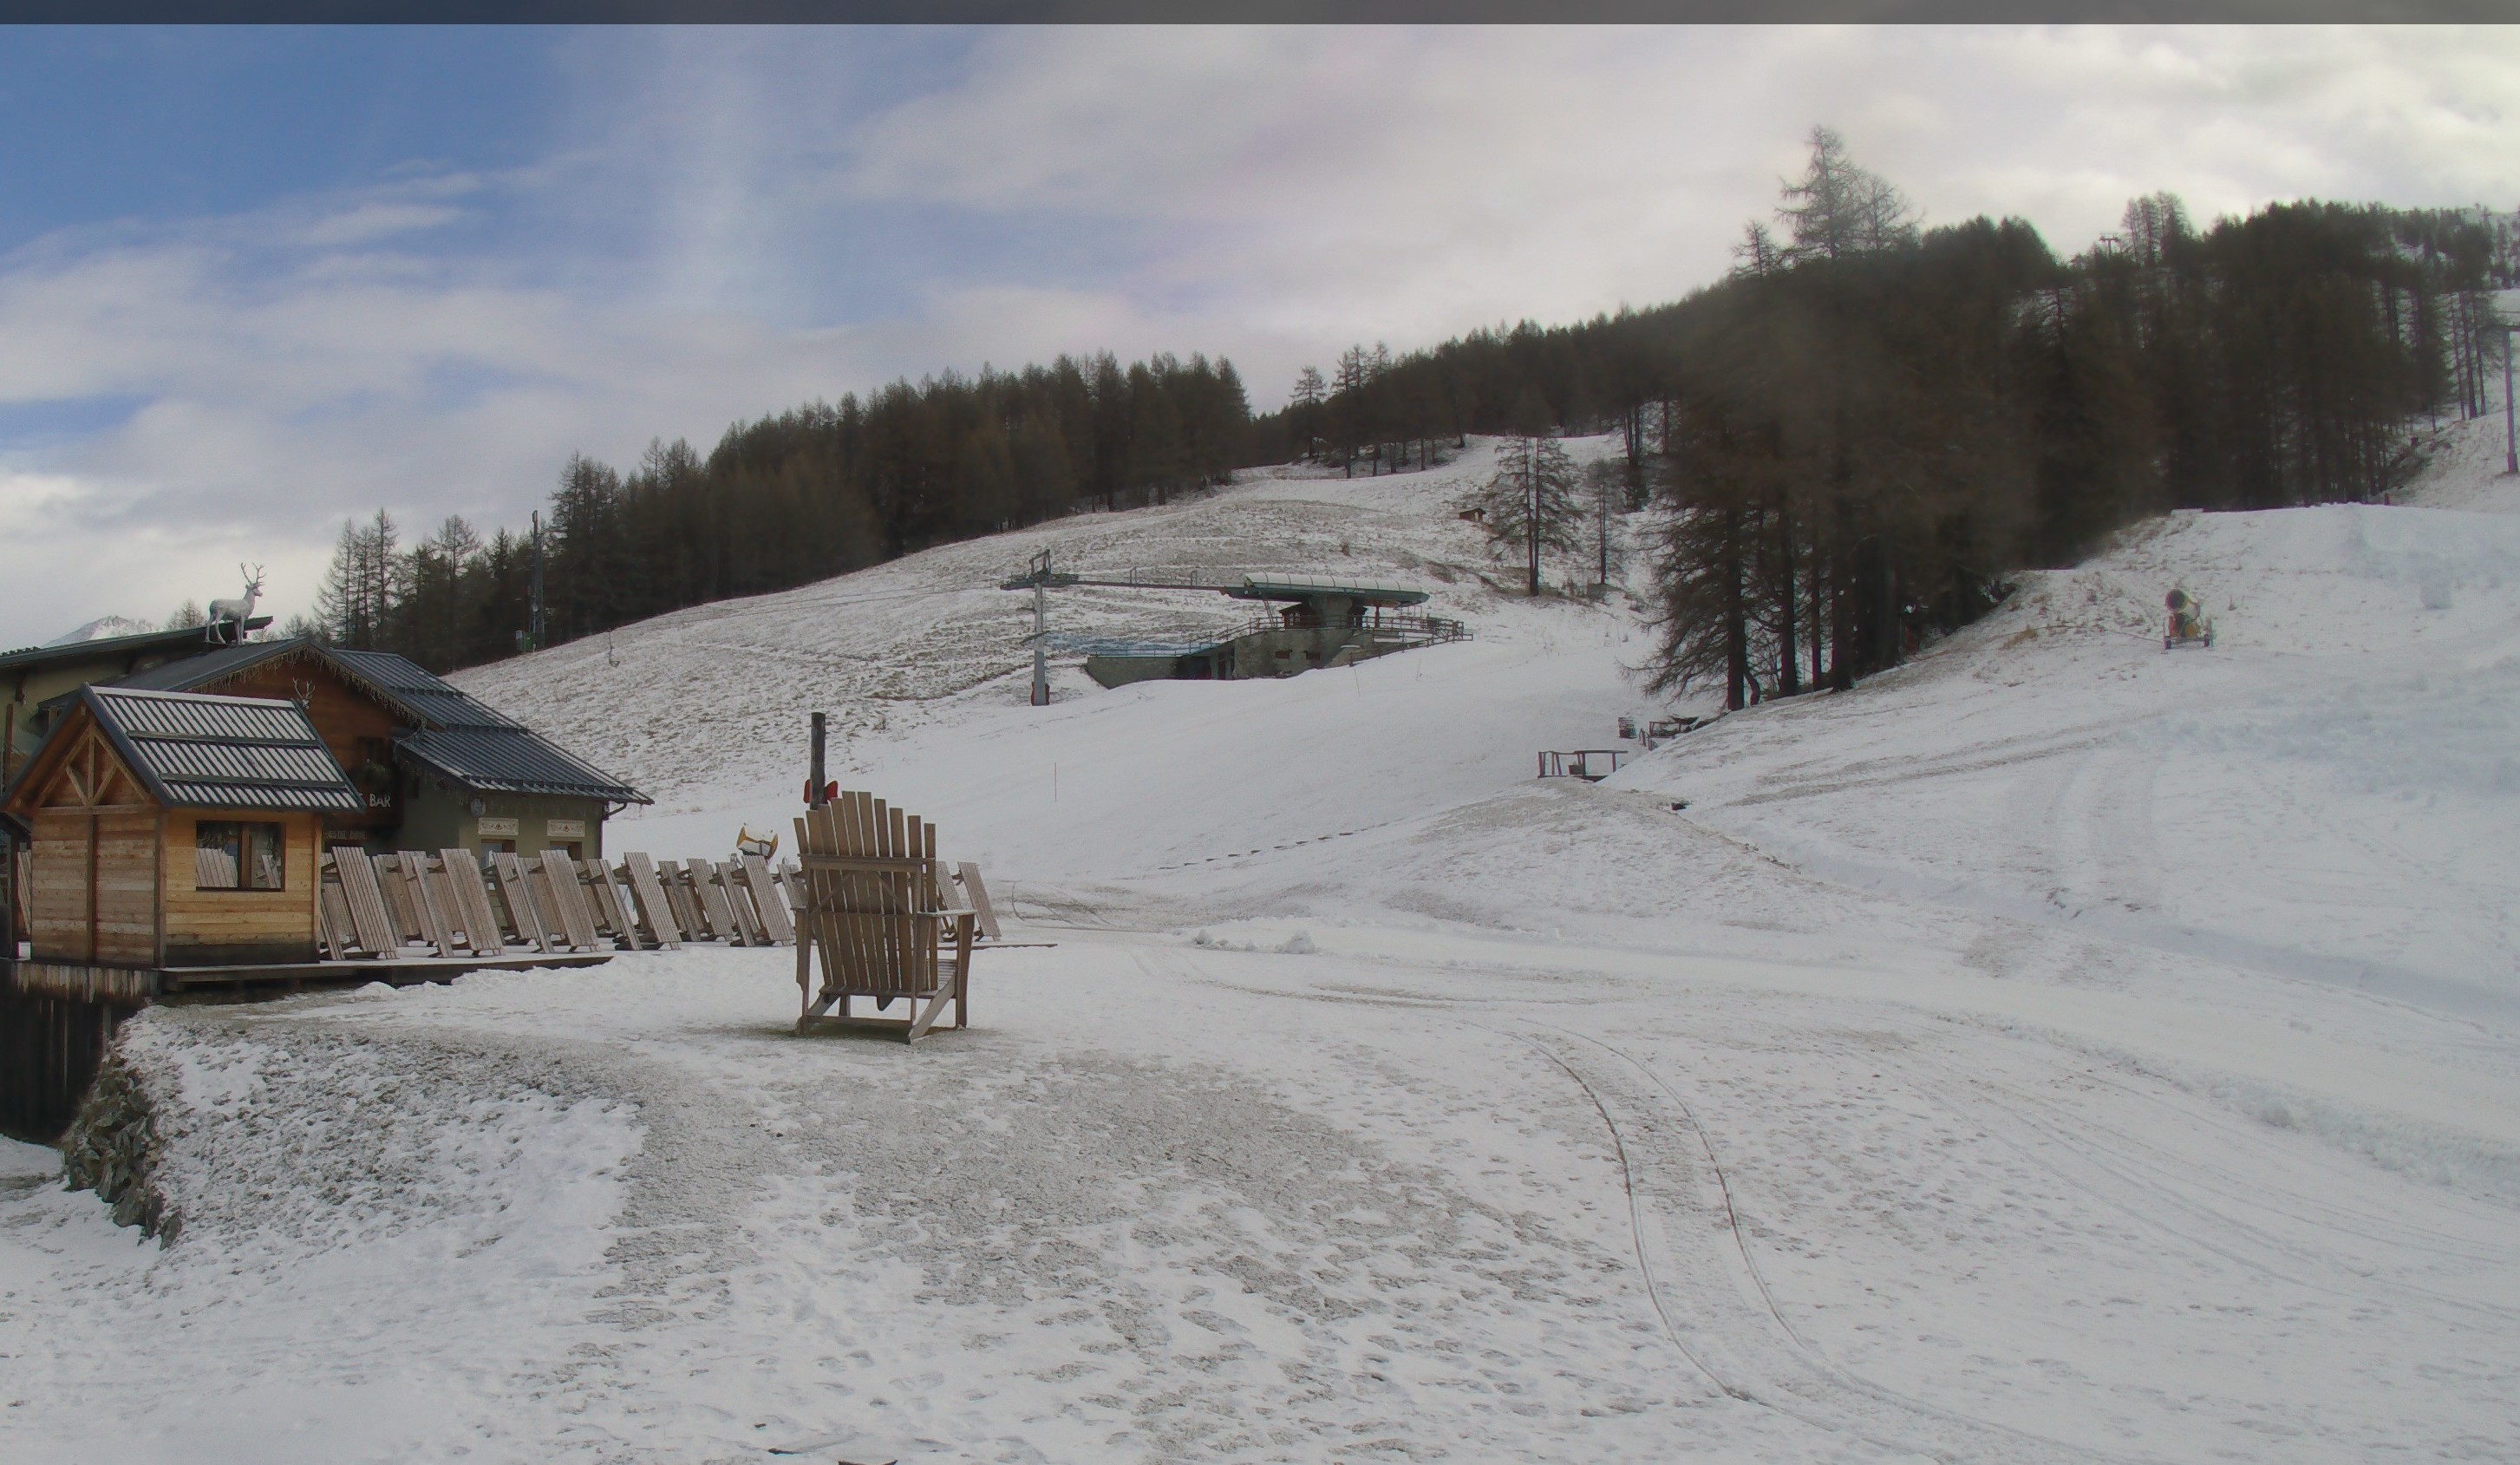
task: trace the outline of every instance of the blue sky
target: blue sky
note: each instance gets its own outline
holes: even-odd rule
[[[1940,221],[1987,211],[2027,215],[2062,252],[2087,247],[2135,193],[2173,189],[2203,216],[2305,195],[2420,205],[2520,202],[2520,32],[2480,31],[1909,29],[25,29],[0,36],[0,646],[28,644],[107,613],[150,618],[231,590],[237,560],[267,563],[277,611],[307,610],[340,520],[386,506],[415,533],[457,512],[483,527],[522,524],[573,450],[626,463],[654,435],[709,445],[730,422],[890,379],[1098,349],[1227,353],[1269,406],[1298,367],[1377,339],[1402,349],[1516,317],[1555,321],[1673,298],[1720,275],[1743,220],[1767,210],[1811,123],[1826,120]]]
[[[0,155],[0,249],[15,249],[52,230],[130,220],[162,219],[244,211],[284,196],[358,187],[409,167],[454,170],[511,167],[529,162],[548,148],[558,78],[550,32],[393,29],[114,28],[17,29],[0,64],[0,128],[14,143]]]

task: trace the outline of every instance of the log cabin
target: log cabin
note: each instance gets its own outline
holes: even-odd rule
[[[87,686],[76,690],[63,717],[0,801],[1,811],[28,831],[24,921],[31,964],[93,971],[97,995],[144,995],[149,973],[168,968],[306,963],[318,959],[318,866],[326,818],[358,813],[363,801],[301,709],[288,702]]]

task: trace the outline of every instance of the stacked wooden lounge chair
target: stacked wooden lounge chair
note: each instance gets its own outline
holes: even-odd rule
[[[617,871],[601,860],[574,861],[555,849],[528,861],[508,853],[494,855],[485,869],[464,848],[369,854],[355,847],[338,846],[321,859],[318,898],[319,933],[324,954],[332,960],[503,956],[511,953],[572,954],[679,945],[681,931],[666,915],[661,932],[652,923],[664,904],[660,893],[652,901],[639,894],[642,855]]]
[[[797,1032],[856,1030],[896,1031],[913,1043],[936,1026],[949,999],[954,1007],[954,1028],[967,1027],[968,976],[978,911],[955,898],[952,879],[935,855],[936,828],[863,792],[845,792],[795,821],[803,897],[795,912],[798,984],[803,1004]],[[871,999],[878,1013],[903,1000],[904,1014],[895,1018],[853,1015],[850,1004],[858,998]]]
[[[338,846],[320,861],[319,935],[329,960],[395,960],[678,948],[686,941],[721,941],[745,947],[798,944],[798,918],[811,889],[806,870],[790,861],[775,872],[759,854],[740,853],[733,860],[657,861],[639,851],[613,862],[599,858],[573,860],[558,849],[527,857],[500,851],[483,863],[464,848],[369,854],[355,847]],[[974,866],[951,873],[930,855],[920,856],[945,909],[973,911],[976,942],[997,939],[998,924]],[[933,839],[930,825],[904,823],[903,848],[915,827],[922,842]],[[203,849],[196,859],[215,861],[221,852]]]

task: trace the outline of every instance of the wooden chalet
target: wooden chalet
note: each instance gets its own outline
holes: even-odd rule
[[[41,744],[46,728],[37,711],[44,704],[88,684],[113,681],[168,664],[223,649],[230,638],[268,627],[271,618],[262,615],[246,621],[242,627],[226,624],[185,627],[0,652],[0,786],[5,786],[16,769]]]
[[[286,702],[88,686],[80,689],[45,743],[0,800],[0,809],[28,831],[25,927],[30,968],[49,968],[49,989],[126,1001],[150,995],[156,972],[166,968],[312,963],[318,956],[318,860],[327,817],[356,813],[363,802],[301,710]]]
[[[399,655],[334,648],[306,638],[243,644],[138,673],[114,684],[126,688],[282,699],[299,703],[361,798],[358,809],[333,820],[334,838],[348,837],[371,850],[465,848],[480,858],[511,852],[530,862],[548,848],[576,860],[603,857],[605,821],[624,806],[651,802],[646,795],[575,756]]]

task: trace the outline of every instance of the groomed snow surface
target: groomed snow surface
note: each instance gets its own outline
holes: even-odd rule
[[[158,1097],[176,1244],[142,1243],[28,1146],[0,1151],[0,1456],[12,1461],[1876,1461],[2512,1460],[2520,1443],[2520,545],[2519,499],[2479,435],[2452,429],[2408,505],[2167,518],[2077,570],[2033,575],[2000,614],[1850,695],[1795,698],[1718,720],[1595,786],[1531,778],[1535,750],[1610,746],[1651,636],[1632,603],[1522,602],[1453,508],[1489,454],[1375,481],[1259,474],[1215,497],[952,547],[796,592],[696,610],[470,676],[472,688],[659,795],[658,808],[613,825],[614,848],[722,855],[740,823],[785,830],[801,777],[806,710],[833,712],[835,775],[931,817],[953,857],[982,861],[1026,946],[980,959],[973,1028],[922,1043],[795,1038],[789,952],[695,948],[594,968],[145,1014],[124,1046]],[[1024,706],[1028,599],[992,588],[1043,546],[1079,570],[1338,570],[1426,583],[1478,639],[1283,681],[1096,689],[1063,668],[1053,708]],[[1067,591],[1053,603],[1058,629],[1148,636],[1233,623],[1242,607],[1152,592]],[[2211,651],[2161,649],[2156,607],[2173,582],[2201,596],[2219,629]]]

